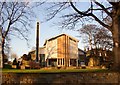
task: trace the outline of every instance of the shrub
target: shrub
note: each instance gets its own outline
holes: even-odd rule
[[[37,63],[34,61],[30,61],[29,64],[31,69],[40,69],[40,67],[39,63]]]
[[[17,60],[16,57],[13,61],[13,65],[17,65]]]
[[[12,69],[12,66],[8,64],[5,64],[5,68],[8,69]]]

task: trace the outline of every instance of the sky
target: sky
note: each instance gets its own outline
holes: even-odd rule
[[[40,23],[40,39],[39,37],[40,42],[39,43],[40,47],[43,46],[44,42],[45,42],[45,40],[51,37],[58,35],[62,33],[65,33],[78,39],[79,40],[78,47],[83,50],[84,50],[84,44],[82,43],[82,39],[81,39],[78,37],[76,36],[79,36],[79,33],[75,31],[69,30],[67,30],[63,29],[65,30],[59,29],[60,28],[56,25],[54,25],[52,24],[60,19],[56,18],[51,20],[52,21],[41,23],[44,19],[45,18],[45,14],[46,12],[44,10],[44,6],[42,9],[42,7],[40,8],[38,10],[38,8],[33,11],[35,12],[37,17],[36,16],[36,20],[32,23],[33,27],[34,28],[30,31],[32,32],[28,34],[30,39],[29,44],[29,46],[27,45],[25,40],[21,40],[15,37],[12,37],[11,46],[11,54],[12,52],[17,54],[18,56],[19,57],[20,57],[24,54],[28,54],[28,52],[32,50],[32,48],[36,46],[36,24],[38,20]],[[86,3],[84,3],[80,5],[82,10],[83,9],[84,9],[88,7],[88,4]],[[50,3],[48,2],[47,4],[49,5]],[[80,28],[81,28],[81,26],[77,27]],[[71,11],[73,11],[72,8]]]

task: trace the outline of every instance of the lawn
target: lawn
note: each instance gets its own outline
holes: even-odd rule
[[[5,73],[58,73],[71,72],[104,72],[109,70],[106,69],[27,69],[23,70],[19,69],[2,69],[2,72]]]

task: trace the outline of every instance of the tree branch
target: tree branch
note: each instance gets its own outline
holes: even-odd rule
[[[112,31],[111,26],[110,26],[106,24],[102,22],[104,21],[102,21],[95,16],[95,15],[91,13],[90,16],[94,18],[98,23],[107,28],[111,31]]]
[[[65,9],[69,7],[70,6],[66,6],[66,4],[69,2],[64,2],[60,3],[57,3],[54,5],[48,8],[47,11],[51,10],[51,9],[53,10],[49,12],[47,16],[50,16],[45,20],[47,21],[51,20],[53,18],[60,12]]]
[[[28,41],[28,39],[19,29],[15,28],[14,29],[14,30],[19,32],[26,41]]]
[[[119,4],[113,1],[107,0],[109,3],[110,4],[113,6],[117,6],[115,5]]]
[[[95,0],[93,0],[94,3],[102,8],[102,10],[106,12],[107,15],[108,13],[108,16],[112,17],[110,12],[101,4]]]
[[[89,12],[88,14],[86,13],[84,13],[78,10],[73,4],[73,2],[70,2],[71,5],[74,10],[78,13],[84,16],[89,16]]]
[[[10,20],[6,31],[5,30],[5,34],[3,36],[5,39],[10,29],[11,24],[12,24]]]
[[[85,16],[90,16],[94,18],[98,23],[107,28],[110,30],[113,30],[110,28],[112,27],[104,23],[93,14],[91,13],[86,13],[82,12],[75,7],[71,1],[70,3],[71,5],[74,10],[79,14]]]

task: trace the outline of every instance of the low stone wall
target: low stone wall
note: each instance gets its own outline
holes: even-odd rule
[[[31,84],[29,85],[34,84],[32,85],[39,84],[43,84],[41,85],[48,84],[52,85],[55,84],[65,84],[70,85],[68,84],[73,84],[78,85],[76,84],[82,85],[80,84],[88,85],[88,83],[91,84],[101,84],[99,85],[103,84],[114,85],[112,84],[117,85],[119,85],[120,81],[120,73],[116,72],[101,73],[97,72],[99,73],[3,73],[2,76],[2,83],[3,85],[10,84],[16,84],[18,85],[18,83],[21,84],[27,84],[27,85]]]

